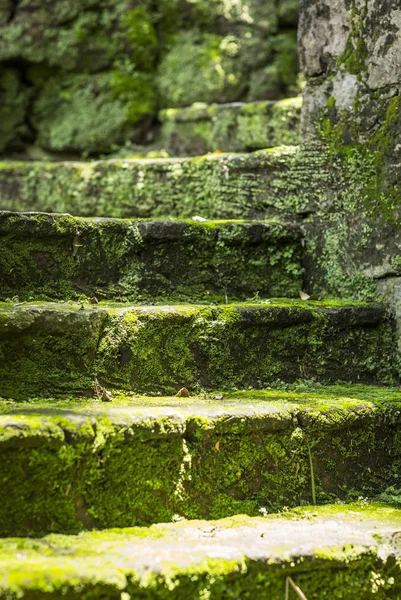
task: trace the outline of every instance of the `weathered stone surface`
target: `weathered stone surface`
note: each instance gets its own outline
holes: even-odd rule
[[[151,50],[156,44],[151,40],[155,38],[149,13],[138,0],[124,0],[117,5],[109,0],[104,0],[100,3],[95,0],[73,1],[60,0],[52,1],[24,0],[14,4],[8,12],[8,19],[4,18],[0,32],[0,61],[15,60],[24,61],[28,64],[38,64],[61,68],[65,71],[97,72],[113,65],[115,59],[122,59],[123,54],[129,59],[143,58],[144,49]]]
[[[309,245],[311,257],[315,262],[311,282],[315,290],[355,297],[373,297],[386,277],[397,276],[401,253],[399,219],[401,200],[400,186],[401,174],[401,120],[399,86],[401,79],[401,70],[396,56],[401,42],[399,22],[401,13],[397,2],[355,1],[347,3],[322,0],[315,2],[305,0],[301,3],[300,40],[301,62],[308,78],[304,96],[303,115],[304,132],[308,139],[324,143],[323,150],[330,158],[332,172],[336,181],[332,195],[321,202],[310,224]]]
[[[252,298],[257,291],[260,297],[297,297],[303,286],[301,260],[302,255],[301,232],[296,226],[275,221],[266,222],[142,220],[88,219],[40,213],[0,213],[0,300],[18,296],[19,300],[34,299],[69,299],[74,298],[123,299],[142,302],[219,301]]]
[[[300,35],[299,34],[301,64],[304,72],[309,77],[345,72],[357,74],[361,84],[372,91],[389,86],[399,84],[401,73],[398,57],[401,43],[400,29],[401,21],[401,11],[397,0],[390,0],[383,2],[372,0],[368,2],[357,0],[347,3],[340,0],[301,0]]]
[[[216,102],[276,98],[299,93],[293,1],[280,12],[275,2],[243,1],[228,3],[224,1],[202,2],[165,0],[155,3],[150,1],[124,0],[117,5],[110,0],[77,2],[24,0],[20,2],[3,1],[0,7],[0,68],[8,68],[11,63],[19,79],[28,85],[32,103],[20,110],[18,121],[29,127],[32,140],[40,147],[53,152],[72,152],[80,155],[109,153],[125,143],[150,143],[154,138],[153,125],[159,106],[178,106],[197,101]],[[0,129],[0,151],[14,148],[19,141],[18,130],[12,129],[6,136]],[[0,104],[7,104],[10,91],[0,86]],[[270,77],[260,75],[268,69]],[[255,73],[257,86],[252,80]]]
[[[219,518],[237,514],[254,515],[313,501],[326,502],[375,496],[398,482],[396,475],[401,463],[401,419],[399,391],[357,387],[337,387],[332,394],[330,388],[317,389],[308,393],[262,392],[231,394],[216,402],[206,397],[186,400],[175,398],[118,398],[111,403],[36,401],[27,405],[3,401],[0,405],[0,446],[2,458],[0,472],[4,491],[0,508],[0,535],[38,535],[48,532],[75,532],[85,528],[123,527],[167,521],[177,518]],[[30,511],[26,510],[25,498],[29,498]]]
[[[158,82],[163,107],[183,106],[197,102],[231,102],[240,100],[257,101],[265,99],[276,99],[299,93],[297,47],[296,32],[284,32],[278,35],[269,35],[269,30],[264,28],[262,24],[257,27],[250,25],[236,35],[231,28],[226,36],[196,31],[185,31],[178,34],[172,47],[160,64]]]
[[[0,394],[7,397],[24,398],[36,396],[80,392],[92,395],[96,392],[96,377],[104,385],[142,393],[174,393],[183,386],[189,389],[201,389],[263,387],[280,380],[291,382],[303,378],[321,381],[342,381],[386,384],[393,382],[396,374],[395,347],[395,329],[384,308],[379,306],[341,303],[308,303],[292,300],[272,301],[265,303],[205,306],[143,306],[118,305],[81,308],[70,304],[2,304],[0,314],[0,352],[4,359],[0,366]]]
[[[109,151],[112,146],[124,143],[125,139],[140,139],[141,134],[145,131],[147,124],[145,117],[150,117],[155,110],[156,100],[154,86],[146,75],[124,79],[124,85],[120,84],[119,75],[109,73],[56,76],[49,78],[37,94],[31,113],[32,123],[36,131],[36,143],[45,150],[96,154]],[[136,89],[138,83],[142,86],[140,90]]]
[[[145,159],[107,160],[83,163],[77,162],[46,163],[0,162],[0,209],[5,210],[24,211],[67,212],[75,215],[125,217],[186,217],[200,216],[207,218],[258,218],[280,214],[306,214],[331,193],[332,179],[327,169],[328,157],[321,150],[301,151],[296,147],[281,147],[247,154],[213,154],[202,157],[179,159]]]
[[[23,539],[5,539],[0,544],[0,566],[8,574],[1,584],[1,597],[47,598],[64,595],[94,599],[100,596],[118,600],[125,595],[163,600],[174,597],[200,599],[206,596],[213,600],[227,596],[237,598],[256,597],[262,600],[283,600],[288,577],[309,600],[321,600],[324,594],[327,598],[368,599],[388,600],[398,598],[400,586],[399,532],[400,528],[399,511],[383,505],[355,504],[349,506],[309,507],[280,516],[257,518],[240,517],[213,522],[193,521],[100,532],[86,532],[78,536],[51,535],[39,540]]]
[[[180,156],[202,154],[219,150],[226,152],[240,152],[274,147],[282,145],[296,145],[300,143],[300,127],[301,97],[276,102],[238,103],[209,105],[198,103],[182,109],[168,109],[161,112],[159,117],[162,122],[162,145],[171,155]]]

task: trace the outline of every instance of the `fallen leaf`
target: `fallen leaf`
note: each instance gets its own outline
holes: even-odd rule
[[[305,301],[310,299],[312,297],[306,293],[302,291],[300,291],[299,294],[300,298]]]
[[[215,445],[215,449],[218,451],[220,451],[220,444],[218,440]]]
[[[190,394],[187,388],[184,387],[180,389],[175,396],[178,397],[189,397],[190,395]]]
[[[218,148],[215,152],[215,154],[222,154],[222,151],[219,149]]]
[[[215,526],[211,526],[207,528],[202,530],[202,534],[208,536],[213,537],[216,535],[217,529]]]

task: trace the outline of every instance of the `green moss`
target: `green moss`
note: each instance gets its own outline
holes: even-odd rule
[[[218,149],[222,151],[244,151],[277,146],[281,144],[296,144],[300,142],[299,131],[299,125],[301,105],[301,98],[295,98],[275,103],[269,102],[252,103],[236,105],[212,105],[196,104],[191,107],[181,109],[170,109],[162,112],[160,116],[163,124],[162,133],[164,145],[172,155],[192,155],[201,154]]]
[[[178,34],[173,47],[160,64],[158,82],[163,106],[178,106],[187,105],[197,101],[212,102],[216,101],[225,102],[235,100],[240,96],[245,84],[236,60],[239,50],[240,41],[231,35],[225,37],[192,31]],[[203,77],[198,76],[200,71]]]
[[[338,67],[343,67],[348,72],[357,75],[360,80],[362,79],[362,75],[366,70],[367,47],[364,37],[364,20],[366,16],[366,9],[358,10],[355,5],[356,3],[352,1],[351,20],[351,31],[346,46],[345,52],[337,61]]]
[[[70,311],[68,307],[53,311],[42,310],[39,305],[37,308],[24,313],[3,311],[0,319],[1,337],[1,347],[0,354],[5,370],[11,363],[16,374],[19,370],[21,377],[13,382],[13,376],[4,379],[4,393],[8,395],[27,397],[34,388],[40,393],[49,393],[51,389],[66,392],[75,390],[86,391],[92,394],[94,361],[105,315],[102,311]]]
[[[146,0],[142,2],[124,0],[117,5],[109,0],[105,0],[100,7],[95,7],[92,0],[85,0],[80,3],[57,0],[52,3],[46,2],[46,11],[33,4],[17,6],[11,11],[8,6],[0,25],[0,62],[5,65],[13,64],[18,80],[29,81],[29,89],[21,84],[13,102],[20,104],[16,126],[7,135],[2,145],[6,148],[33,141],[43,148],[58,152],[73,152],[79,155],[111,153],[119,146],[152,142],[157,131],[152,126],[159,107],[180,105],[203,100],[221,102],[247,99],[248,87],[252,89],[250,100],[277,96],[276,92],[269,96],[262,87],[268,86],[270,67],[279,96],[300,91],[296,81],[296,35],[293,15],[296,8],[291,0],[280,11],[272,2],[265,6],[258,2],[237,2],[229,4],[224,0],[215,0],[211,3]],[[35,126],[18,130],[24,118],[24,111],[28,112],[26,122]],[[2,103],[7,105],[10,90],[6,88],[2,94]],[[33,100],[33,109],[28,104],[24,94],[28,91]],[[75,116],[81,127],[74,131]],[[259,74],[266,67],[261,86]],[[82,130],[89,136],[87,145]],[[254,72],[259,83],[255,85]]]
[[[331,208],[328,212],[324,203],[318,210],[315,218],[311,219],[315,237],[311,234],[309,248],[310,255],[319,255],[320,281],[329,293],[368,299],[378,297],[376,279],[389,275],[391,257],[398,252],[393,241],[398,231],[397,221],[398,217],[397,207],[400,191],[393,167],[396,135],[399,121],[399,96],[388,98],[379,91],[370,94],[369,101],[375,108],[377,127],[366,133],[363,124],[369,111],[366,98],[357,97],[352,110],[339,112],[330,97],[320,119],[319,134],[328,146],[325,150],[331,157],[331,171],[336,181],[335,192],[329,201]],[[319,276],[315,270],[315,284]],[[379,249],[386,247],[385,253]]]
[[[320,545],[316,543],[306,557],[298,545],[304,541],[309,545],[310,535],[327,527],[330,517],[318,508],[312,516],[308,510],[298,515],[297,532],[304,528],[300,541],[286,540],[283,548],[272,548],[269,541],[258,539],[269,532],[288,526],[286,518],[276,517],[272,520],[243,518],[238,522],[227,520],[214,523],[216,534],[207,535],[211,523],[201,521],[146,528],[147,542],[143,540],[144,531],[138,528],[103,532],[88,532],[74,537],[51,535],[39,540],[13,538],[2,540],[0,547],[0,564],[9,575],[2,588],[3,596],[12,598],[22,595],[26,597],[64,595],[71,597],[96,598],[100,596],[118,598],[129,594],[137,597],[168,599],[173,592],[176,598],[217,599],[229,596],[278,600],[282,598],[286,579],[289,575],[311,599],[331,598],[333,593],[340,597],[345,594],[351,599],[364,597],[397,598],[400,582],[399,563],[390,555],[391,549],[371,534],[375,527],[379,534],[387,530],[396,531],[389,509],[383,506],[365,505],[331,508],[341,524],[337,542],[329,548],[329,540]],[[356,536],[361,543],[352,545],[348,525],[355,520],[366,523],[365,536],[363,526],[358,524]],[[169,551],[169,559],[159,566],[155,558],[160,553],[161,543]],[[249,541],[253,538],[252,548],[259,548],[259,558],[250,555]],[[147,571],[143,573],[141,557],[145,551]],[[20,568],[22,557],[29,574]],[[214,558],[205,556],[213,548]],[[219,545],[221,536],[224,540],[224,550]],[[190,560],[184,554],[191,547]]]
[[[25,398],[45,393],[71,393],[78,391],[93,393],[95,375],[104,386],[155,394],[176,392],[182,385],[192,389],[230,389],[267,386],[278,380],[292,382],[301,379],[315,379],[320,382],[349,381],[392,383],[396,368],[394,356],[395,341],[393,324],[381,307],[347,305],[335,308],[303,303],[267,303],[258,304],[210,306],[144,307],[121,306],[80,309],[72,305],[23,305],[1,310],[1,353],[4,367],[1,371],[1,393],[6,396]]]
[[[218,402],[202,397],[186,401],[179,399],[122,399],[114,404],[43,401],[20,405],[8,402],[0,420],[0,442],[3,460],[0,466],[0,473],[7,490],[0,509],[1,534],[37,535],[46,531],[73,532],[85,528],[120,527],[186,518],[220,518],[240,513],[254,515],[278,510],[311,502],[311,476],[308,448],[311,449],[318,502],[371,497],[398,483],[399,464],[401,459],[399,403],[385,400],[386,391],[372,390],[379,402],[366,400],[356,389],[351,398],[330,396],[327,389],[325,398],[277,392],[274,404],[270,395],[248,396],[234,400],[229,396]],[[338,507],[329,509],[315,509],[333,518]],[[297,510],[285,518],[301,518],[304,512]],[[20,507],[29,496],[30,513]],[[161,531],[157,530],[149,536],[157,538]]]
[[[320,149],[303,152],[294,147],[280,147],[248,154],[211,155],[191,159],[121,160],[86,163],[0,163],[0,189],[3,208],[13,210],[37,210],[51,212],[69,212],[76,215],[126,217],[192,217],[198,215],[207,218],[250,218],[280,213],[290,215],[308,212],[326,197],[326,190],[332,184],[327,175],[327,157]]]
[[[251,298],[257,290],[260,297],[279,296],[297,296],[302,280],[300,232],[274,221],[257,222],[231,221],[198,222],[194,221],[136,221],[95,220],[40,214],[31,216],[7,213],[0,219],[0,238],[4,241],[0,257],[0,279],[2,286],[1,299],[17,297],[21,300],[38,299],[104,298],[145,302],[201,301],[205,302]]]
[[[39,145],[52,151],[94,152],[108,151],[113,144],[121,143],[126,135],[135,136],[136,131],[133,126],[141,117],[152,112],[155,98],[150,78],[140,74],[129,76],[116,70],[112,76],[108,73],[95,75],[73,75],[49,79],[34,102],[33,122],[37,130]],[[138,102],[138,93],[140,93],[140,102]],[[77,129],[77,119],[80,125]]]

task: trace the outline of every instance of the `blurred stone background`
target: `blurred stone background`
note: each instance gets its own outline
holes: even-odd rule
[[[164,108],[187,106],[197,102],[216,103],[278,99],[295,95],[300,92],[297,41],[298,0],[124,0],[117,2],[110,0],[0,0],[0,152],[9,155],[16,153],[31,158],[40,157],[42,151],[88,157],[115,152],[121,146],[151,144],[154,138],[158,111]]]

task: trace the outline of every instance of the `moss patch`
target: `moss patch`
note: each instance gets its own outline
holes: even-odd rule
[[[4,300],[16,297],[20,300],[85,298],[129,300],[139,302],[219,301],[252,298],[257,293],[262,297],[286,295],[296,297],[302,286],[301,249],[301,233],[297,227],[271,220],[262,222],[226,221],[211,222],[146,220],[84,219],[61,215],[0,213],[0,237],[2,244],[0,255],[0,298]]]
[[[185,402],[172,399],[121,398],[109,406],[101,403],[43,402],[19,405],[12,402],[1,403],[0,440],[2,451],[1,477],[7,490],[0,509],[1,534],[36,535],[46,531],[74,532],[84,528],[120,527],[171,520],[179,517],[196,518],[218,518],[240,513],[254,515],[303,504],[310,504],[312,499],[310,450],[317,499],[318,503],[374,496],[397,484],[401,458],[399,403],[382,400],[378,403],[356,398],[352,399],[332,397],[323,403],[318,399],[284,395],[276,392],[276,400],[268,402],[249,396],[241,400],[196,398]],[[30,513],[22,508],[29,497]]]
[[[26,398],[43,394],[64,393],[83,391],[92,395],[95,391],[95,376],[104,386],[155,394],[175,392],[184,385],[193,389],[254,387],[260,388],[280,380],[291,382],[301,379],[315,379],[321,382],[347,381],[393,383],[396,373],[394,357],[395,340],[393,324],[382,307],[365,305],[323,305],[292,301],[267,303],[244,305],[132,307],[121,305],[92,308],[66,304],[20,305],[5,304],[0,311],[1,340],[0,345],[4,367],[1,371],[1,393],[6,396]]]
[[[399,515],[384,505],[369,505],[365,504],[346,507],[328,507],[338,520],[336,534],[331,531],[329,513],[317,509],[313,514],[308,510],[301,511],[290,527],[286,518],[225,520],[215,522],[193,521],[143,529],[138,528],[103,532],[90,532],[75,536],[51,535],[39,540],[5,539],[0,543],[0,563],[9,575],[0,588],[4,597],[13,598],[22,594],[28,598],[37,596],[52,597],[56,594],[68,594],[70,598],[81,597],[94,598],[105,595],[109,598],[120,598],[122,594],[152,598],[167,599],[174,592],[177,598],[218,598],[234,594],[238,597],[282,600],[286,577],[290,576],[310,599],[331,598],[333,592],[340,597],[346,594],[348,598],[396,598],[400,587],[399,559],[390,555],[394,546],[387,547],[379,538],[383,534],[398,535]],[[278,531],[291,533],[291,540],[274,547]],[[29,569],[21,569],[22,559]],[[212,551],[215,558],[206,558]]]
[[[296,25],[282,20],[276,3],[242,2],[228,3],[222,0],[215,0],[211,3],[170,0],[152,1],[124,0],[117,5],[110,0],[104,0],[99,7],[92,0],[76,1],[45,2],[45,8],[30,2],[14,6],[7,1],[0,10],[0,68],[14,72],[14,83],[6,73],[8,86],[0,85],[1,102],[6,111],[11,99],[19,107],[10,120],[5,114],[6,132],[0,131],[1,138],[0,149],[23,150],[27,141],[54,152],[70,152],[82,156],[114,152],[118,146],[129,146],[133,143],[150,144],[158,128],[153,127],[160,106],[176,106],[198,101],[257,100],[264,98],[276,98],[299,92],[297,62],[288,60],[289,52],[296,57]],[[250,86],[251,73],[260,71],[269,67],[275,83],[267,93],[267,88]],[[26,102],[25,91],[29,92],[30,104]]]
[[[246,154],[217,154],[188,159],[114,160],[80,163],[67,162],[55,164],[47,163],[0,162],[0,193],[3,209],[16,210],[36,210],[50,212],[68,212],[76,215],[126,217],[191,217],[198,215],[207,218],[250,218],[280,214],[294,215],[307,213],[327,196],[327,191],[332,182],[327,170],[327,155],[319,151],[301,152],[295,147],[280,147],[274,149]]]
[[[301,103],[301,98],[293,98],[274,103],[270,102],[263,102],[243,104],[209,105],[199,103],[185,109],[168,109],[161,112],[163,145],[171,154],[180,156],[202,154],[216,150],[236,152],[254,150],[282,145],[297,145],[300,141],[299,126]]]

